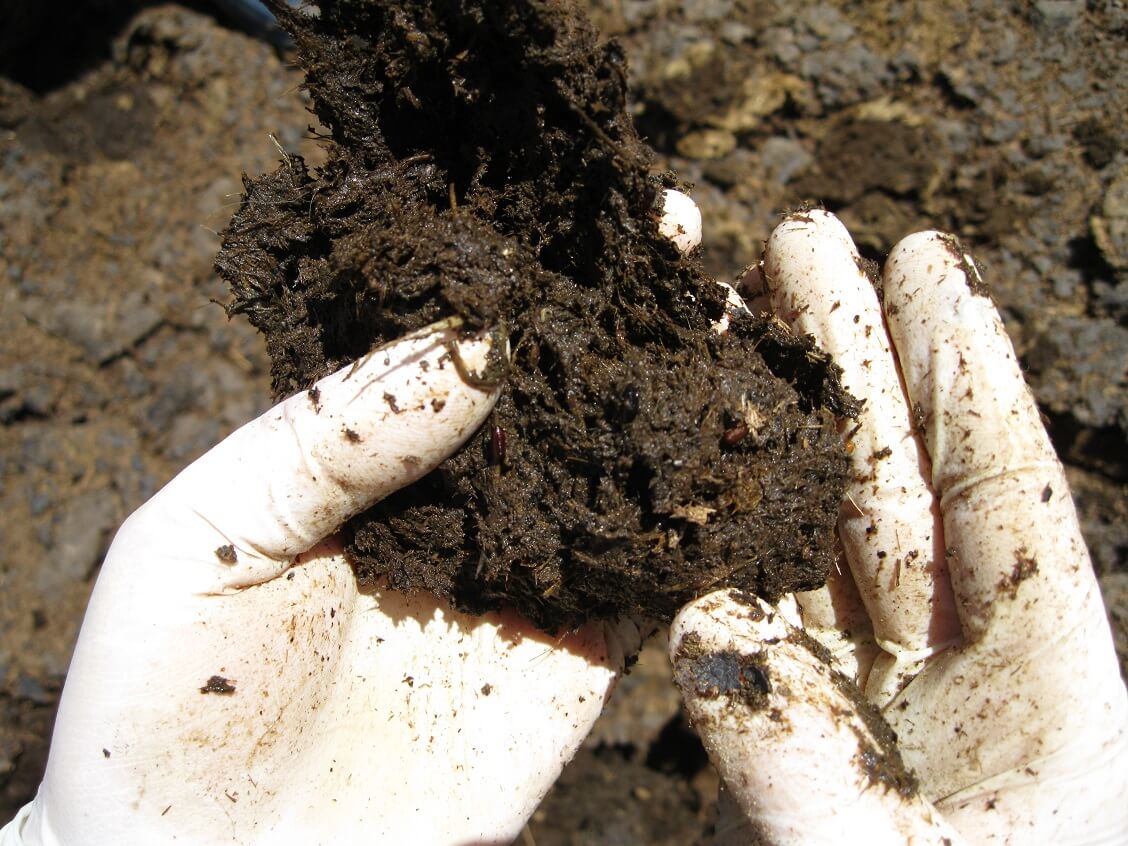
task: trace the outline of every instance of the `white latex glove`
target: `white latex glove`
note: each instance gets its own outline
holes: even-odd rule
[[[39,793],[0,834],[0,846],[126,844],[499,844],[512,842],[591,728],[640,633],[632,622],[590,624],[560,637],[546,636],[513,612],[468,617],[429,595],[360,589],[333,533],[350,516],[426,474],[461,446],[486,419],[498,395],[463,383],[451,357],[456,354],[470,371],[484,370],[490,339],[456,341],[456,332],[446,329],[403,339],[318,382],[237,431],[179,475],[124,523],[107,554],[87,611],[61,699],[48,765]],[[686,196],[668,191],[659,229],[687,252],[700,242],[700,216]]]
[[[671,655],[690,716],[726,785],[726,801],[744,813],[738,826],[717,832],[723,842],[793,844],[850,843],[1128,843],[1128,704],[1104,610],[1064,475],[1023,380],[1010,341],[970,259],[949,236],[927,231],[903,240],[890,255],[882,282],[884,313],[846,230],[831,214],[817,211],[789,216],[768,240],[763,269],[774,311],[800,332],[812,334],[845,370],[845,386],[866,404],[851,439],[853,478],[840,519],[843,564],[824,589],[797,596],[797,604],[751,606],[721,591],[686,606],[671,628]],[[919,791],[895,772],[896,750],[871,716],[877,709],[895,731],[900,755],[919,780]]]
[[[394,344],[323,380],[244,427],[183,472],[123,525],[107,556],[85,619],[63,693],[46,775],[39,794],[8,833],[11,842],[30,844],[193,844],[508,843],[517,834],[599,713],[623,657],[617,644],[599,624],[554,640],[511,613],[469,618],[431,597],[361,590],[331,534],[345,519],[428,472],[460,446],[489,414],[497,395],[465,385],[448,355],[451,330]],[[483,369],[488,340],[458,344],[467,367]]]

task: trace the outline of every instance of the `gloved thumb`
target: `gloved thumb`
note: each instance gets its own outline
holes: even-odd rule
[[[355,514],[424,475],[457,450],[490,413],[501,387],[494,384],[469,384],[463,374],[487,372],[494,357],[504,356],[505,342],[490,335],[462,338],[456,329],[435,326],[378,349],[287,400],[237,431],[184,471],[131,517],[116,538],[109,563],[117,556],[143,561],[150,549],[180,549],[192,565],[176,570],[184,594],[230,593],[271,579],[288,570],[294,556],[310,549]]]
[[[733,801],[748,819],[750,829],[741,840],[777,844],[840,843],[863,831],[866,844],[954,844],[962,842],[927,800],[918,794],[914,777],[903,767],[892,730],[846,678],[832,669],[827,652],[761,600],[724,590],[704,597],[684,607],[671,626],[670,655],[690,720],[698,732]]]

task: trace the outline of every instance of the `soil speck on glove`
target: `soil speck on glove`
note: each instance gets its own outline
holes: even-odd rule
[[[577,8],[565,2],[354,2],[320,2],[320,14],[274,8],[294,39],[318,118],[331,132],[326,165],[312,173],[298,156],[287,155],[274,173],[245,181],[245,198],[226,232],[216,266],[232,287],[231,313],[245,313],[266,336],[276,397],[293,394],[373,348],[445,317],[458,316],[468,332],[499,326],[511,342],[512,356],[497,409],[464,448],[431,474],[354,519],[345,527],[347,549],[361,580],[385,579],[396,590],[427,589],[472,612],[510,603],[547,631],[630,612],[667,620],[691,597],[727,585],[769,597],[822,584],[832,559],[833,533],[846,467],[835,417],[853,411],[830,359],[776,322],[741,315],[721,337],[710,326],[723,314],[725,291],[657,232],[661,191],[675,180],[651,173],[651,157],[626,112],[626,62],[616,43],[601,44]]]

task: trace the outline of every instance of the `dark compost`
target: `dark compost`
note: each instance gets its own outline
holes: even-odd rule
[[[287,155],[273,173],[245,181],[245,198],[224,235],[217,266],[234,293],[228,311],[245,314],[266,335],[276,397],[288,396],[386,341],[453,315],[470,331],[498,326],[510,340],[512,356],[496,411],[465,448],[426,477],[350,521],[343,533],[358,576],[404,590],[427,589],[472,612],[510,603],[547,631],[625,612],[667,620],[685,600],[716,587],[734,586],[769,597],[822,584],[833,556],[833,532],[846,469],[837,417],[853,410],[828,357],[772,320],[742,314],[722,336],[711,327],[724,311],[724,290],[657,232],[662,189],[676,184],[672,174],[657,175],[627,111],[625,58],[615,42],[601,43],[579,10],[567,2],[450,0],[408,2],[320,2],[319,13],[275,9],[295,42],[318,119],[329,131],[326,165],[312,172],[296,155]]]

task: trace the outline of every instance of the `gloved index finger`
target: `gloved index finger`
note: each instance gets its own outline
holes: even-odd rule
[[[454,327],[395,341],[316,383],[312,388],[290,397],[240,429],[184,471],[129,521],[117,543],[175,543],[168,535],[179,535],[184,556],[209,561],[210,567],[196,570],[195,590],[209,592],[229,590],[269,580],[285,570],[294,556],[311,548],[356,513],[429,472],[449,456],[482,424],[497,399],[500,385],[482,376],[499,353],[490,338],[460,339]],[[150,530],[161,537],[147,539]]]
[[[927,657],[951,644],[959,635],[941,547],[933,494],[927,477],[928,459],[914,431],[877,297],[846,228],[830,213],[815,210],[790,215],[774,230],[765,249],[764,266],[774,311],[799,332],[813,335],[843,369],[843,383],[863,404],[851,436],[851,478],[839,520],[839,532],[852,575],[884,654],[876,660],[864,687],[871,700],[884,705]]]

